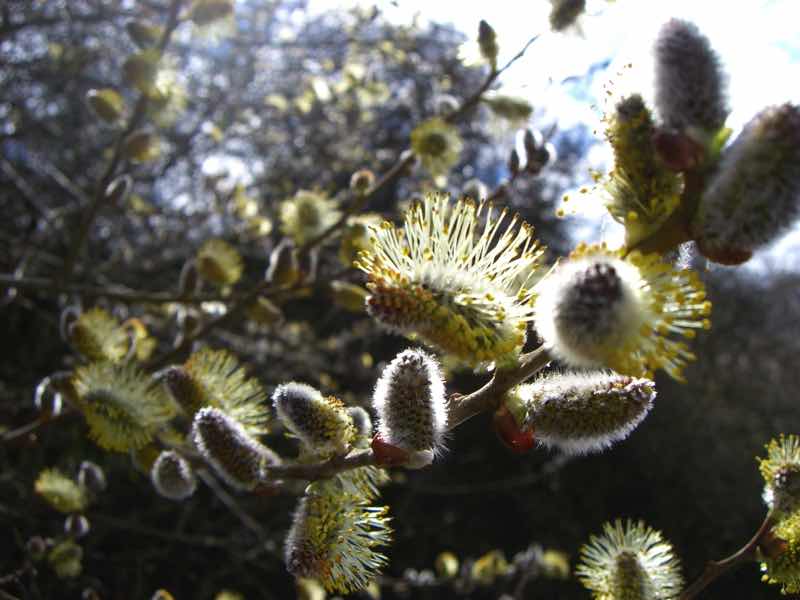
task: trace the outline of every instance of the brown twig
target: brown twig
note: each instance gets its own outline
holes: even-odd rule
[[[542,369],[550,362],[551,358],[547,351],[542,347],[521,356],[518,364],[511,368],[498,368],[489,382],[478,390],[465,396],[458,396],[450,405],[448,419],[448,429],[453,429],[470,418],[482,412],[496,409],[500,402],[503,394],[514,386],[524,381]]]
[[[102,286],[61,283],[53,279],[37,277],[16,277],[12,274],[0,274],[0,288],[75,294],[86,297],[101,297],[130,302],[198,304],[205,302],[224,301],[232,299],[218,294],[208,294],[187,296],[176,292],[154,292],[129,289],[117,286],[106,287]]]
[[[256,535],[259,540],[263,540],[266,536],[265,530],[256,520],[240,507],[236,501],[216,480],[213,475],[202,469],[198,471],[198,475],[217,497],[240,521],[245,527]]]
[[[306,464],[293,464],[269,466],[267,470],[270,479],[302,479],[311,481],[330,477],[340,472],[361,467],[377,464],[373,452],[369,450],[360,450],[344,456],[336,456],[320,463]]]
[[[758,530],[744,546],[732,555],[720,561],[709,561],[700,577],[680,594],[679,600],[691,600],[696,597],[710,584],[722,575],[738,565],[755,559],[758,544],[770,529],[773,523],[772,514],[768,513]]]

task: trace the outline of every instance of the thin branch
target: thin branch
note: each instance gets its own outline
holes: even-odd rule
[[[9,177],[21,194],[21,196],[42,219],[50,225],[51,219],[46,209],[39,201],[38,195],[28,183],[14,167],[11,163],[4,158],[0,159],[0,168],[5,175]]]
[[[138,127],[145,116],[149,100],[146,94],[141,94],[126,126],[117,139],[112,156],[108,163],[104,172],[97,183],[92,200],[87,208],[76,235],[69,249],[60,278],[62,282],[69,282],[76,264],[84,247],[92,226],[106,197],[106,189],[113,179],[119,166],[123,159],[123,151],[126,138]],[[178,13],[183,0],[172,0],[168,20],[158,44],[159,52],[163,52],[179,22]]]
[[[323,462],[311,464],[299,464],[268,466],[267,470],[270,481],[274,478],[314,480],[327,478],[343,471],[376,464],[375,456],[371,450],[360,450],[344,456],[336,456]]]
[[[266,534],[264,528],[251,516],[240,507],[234,498],[223,489],[212,475],[208,471],[202,470],[198,470],[198,475],[217,497],[240,521],[243,525],[257,536],[259,540],[265,539]]]
[[[158,369],[177,359],[190,348],[195,341],[202,338],[216,328],[234,319],[260,296],[267,297],[283,292],[289,291],[295,287],[299,287],[299,284],[291,287],[283,286],[276,287],[264,279],[236,300],[234,304],[223,314],[208,321],[195,332],[184,337],[176,347],[153,359],[145,365],[147,369]]]
[[[551,358],[547,351],[542,347],[521,356],[518,365],[511,368],[500,368],[496,370],[491,380],[478,390],[465,396],[457,396],[451,400],[451,405],[449,409],[448,424],[449,429],[453,429],[470,418],[482,412],[496,409],[501,401],[503,394],[516,385],[523,382],[542,369],[550,362]]]
[[[32,277],[20,278],[10,274],[0,274],[0,288],[57,293],[64,293],[75,294],[86,297],[101,297],[130,302],[198,304],[209,302],[230,300],[231,296],[224,296],[217,294],[208,294],[187,296],[176,292],[153,292],[129,289],[117,286],[112,287],[63,283],[48,278]]]
[[[0,441],[5,444],[25,436],[39,428],[41,426],[50,421],[52,417],[47,414],[43,414],[27,424],[26,424],[17,428],[3,432],[0,436]]]
[[[755,559],[757,547],[761,540],[769,531],[773,523],[772,514],[768,513],[758,530],[744,546],[732,555],[720,561],[708,561],[703,574],[680,595],[679,600],[691,600],[699,595],[705,588],[722,575],[738,565]]]

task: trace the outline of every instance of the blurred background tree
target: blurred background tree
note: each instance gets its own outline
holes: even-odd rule
[[[233,17],[212,23],[177,21],[179,1],[9,0],[0,9],[0,270],[4,287],[0,338],[6,341],[0,372],[0,431],[14,432],[40,417],[30,398],[43,377],[76,366],[77,357],[59,334],[59,315],[68,307],[103,307],[121,320],[139,318],[163,351],[177,347],[165,362],[153,354],[153,368],[185,359],[187,338],[231,309],[244,292],[258,288],[282,235],[281,204],[302,189],[334,200],[338,211],[352,201],[350,177],[361,168],[380,176],[403,167],[369,199],[368,211],[388,217],[422,191],[438,188],[460,197],[482,182],[488,193],[521,213],[556,257],[572,247],[567,223],[554,217],[561,194],[586,175],[576,171],[585,148],[573,132],[549,127],[535,135],[539,147],[548,149],[541,168],[523,172],[532,159],[520,150],[519,176],[508,153],[517,146],[517,126],[537,126],[526,117],[510,124],[483,102],[468,107],[458,128],[464,150],[445,180],[404,159],[413,128],[435,115],[447,116],[486,82],[486,65],[468,65],[458,54],[466,36],[446,26],[390,24],[376,8],[306,15],[303,0],[241,0]],[[716,268],[704,274],[714,305],[714,329],[695,347],[700,359],[687,373],[687,387],[659,377],[655,412],[628,441],[601,455],[569,460],[543,451],[515,456],[494,440],[486,417],[473,418],[452,437],[447,458],[420,472],[397,472],[384,492],[397,531],[381,586],[382,597],[587,598],[574,580],[562,580],[553,561],[523,561],[530,546],[564,552],[574,564],[579,546],[605,522],[618,516],[644,518],[674,543],[690,580],[707,560],[731,553],[755,530],[764,514],[754,457],[771,436],[796,430],[798,276]],[[104,453],[87,440],[83,421],[68,414],[0,445],[0,589],[13,598],[147,598],[162,587],[178,598],[211,598],[226,588],[250,598],[292,598],[296,585],[284,568],[282,546],[296,496],[254,497],[207,489],[183,504],[160,498],[126,455]],[[331,281],[363,282],[362,276],[342,262],[338,239],[300,257],[307,284],[275,301],[283,315],[281,325],[245,311],[209,330],[202,343],[236,352],[269,391],[291,377],[364,406],[383,365],[404,347],[403,338],[386,336],[364,313],[342,311]],[[73,474],[84,459],[104,468],[109,486],[89,511],[91,531],[83,543],[82,575],[67,580],[28,562],[30,537],[58,535],[63,523],[34,493],[34,482],[43,469],[54,466]],[[194,290],[195,301],[182,303],[181,271],[210,237],[226,240],[243,258],[243,274],[235,289],[208,286]],[[755,564],[719,581],[703,598],[778,598],[778,591],[761,585]],[[166,51],[145,94],[130,59],[161,43]],[[99,118],[86,94],[116,89],[124,113],[115,125]],[[472,577],[457,585],[433,576],[437,555],[453,552]],[[492,549],[531,566],[524,582],[489,567]],[[447,380],[453,390],[471,390],[480,379],[463,370]],[[148,134],[152,157],[131,150],[131,134]],[[130,190],[108,199],[107,185],[128,185],[118,174],[129,175]],[[149,34],[131,24],[160,27]]]

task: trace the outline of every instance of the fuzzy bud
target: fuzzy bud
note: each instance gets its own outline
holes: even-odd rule
[[[47,550],[47,542],[40,536],[34,536],[29,538],[26,544],[25,548],[28,555],[33,561],[37,562],[41,560],[45,557]]]
[[[439,94],[434,101],[435,106],[434,110],[437,115],[446,116],[457,111],[460,105],[457,98],[450,94]]]
[[[45,377],[37,386],[34,393],[34,405],[36,409],[44,415],[52,417],[58,416],[62,412],[63,406],[63,401],[62,394],[58,391],[53,383],[53,379],[54,376]],[[65,383],[69,385],[68,379]]]
[[[355,431],[353,444],[358,447],[368,447],[373,434],[373,426],[371,418],[369,414],[364,408],[358,407],[348,407],[347,412],[351,419]]]
[[[638,379],[613,373],[590,372],[578,373],[556,374],[544,377],[530,384],[520,385],[508,394],[506,403],[511,413],[523,429],[533,431],[539,442],[549,447],[556,447],[569,454],[581,454],[600,451],[625,438],[648,414],[656,394],[653,381],[645,379]]]
[[[375,175],[370,169],[361,169],[353,173],[350,180],[350,188],[356,195],[363,195],[375,184]]]
[[[124,203],[132,187],[133,183],[132,179],[129,175],[125,174],[114,179],[107,187],[105,191],[105,201],[110,205],[120,205]]]
[[[724,125],[729,112],[726,95],[726,79],[717,57],[708,40],[693,23],[673,18],[661,28],[655,44],[656,68],[656,107],[665,126],[680,132],[699,133],[701,137],[713,136]]]
[[[295,435],[305,446],[307,450],[317,453],[329,453],[342,454],[346,452],[355,435],[355,431],[351,418],[341,401],[334,397],[326,397],[310,385],[294,382],[290,382],[277,387],[272,397],[278,417],[285,427]]]
[[[161,378],[166,388],[171,396],[186,414],[192,416],[201,408],[205,405],[205,401],[202,390],[186,368],[182,366],[173,366],[166,369],[162,372]]]
[[[150,474],[152,483],[159,495],[169,499],[179,501],[188,498],[195,492],[197,485],[196,477],[190,465],[181,455],[174,451],[163,451],[158,457],[152,467]]]
[[[554,31],[562,31],[574,23],[579,16],[586,10],[586,0],[551,0],[552,4],[551,12],[549,18],[551,29]]]
[[[512,149],[509,155],[508,163],[508,167],[509,171],[512,176],[516,176],[520,172],[521,164],[519,154],[516,149]]]
[[[626,375],[651,378],[655,369],[662,369],[679,381],[684,381],[682,370],[695,357],[683,339],[694,339],[697,331],[710,328],[711,303],[707,301],[702,283],[695,272],[683,269],[676,269],[663,262],[659,254],[644,255],[638,252],[610,251],[604,246],[579,244],[567,260],[559,263],[547,277],[536,300],[535,326],[545,345],[557,357],[570,366],[580,367],[609,368]]]
[[[301,273],[296,253],[293,244],[287,239],[276,246],[270,255],[269,266],[266,273],[266,280],[274,285],[283,286],[290,286],[296,283],[300,278]]]
[[[419,468],[431,463],[436,455],[441,453],[447,425],[447,408],[444,379],[439,366],[434,357],[419,349],[408,349],[397,355],[383,371],[376,385],[373,395],[373,404],[379,419],[378,433],[381,441],[410,453],[406,467]]]
[[[613,264],[606,262],[592,262],[574,271],[559,300],[554,320],[561,337],[568,341],[564,345],[574,349],[579,354],[591,355],[595,347],[610,345],[612,339],[624,339],[631,332],[637,331],[641,324],[643,311],[635,294],[635,287],[629,283],[619,271],[621,263]],[[591,360],[572,360],[582,366],[591,366]]]
[[[451,579],[457,575],[459,571],[459,560],[456,555],[451,552],[445,551],[438,555],[435,560],[435,568],[438,575],[442,578],[447,579]]]
[[[90,461],[83,461],[80,466],[77,479],[79,485],[95,495],[102,493],[107,487],[107,481],[103,469],[98,465]]]
[[[89,105],[98,117],[107,122],[112,123],[116,121],[122,116],[125,111],[125,102],[121,95],[114,90],[109,88],[92,89],[87,92],[86,99]]]
[[[527,129],[524,134],[523,139],[523,145],[526,157],[525,170],[532,175],[538,175],[541,171],[550,161],[554,159],[555,153],[553,145],[549,143],[544,143],[540,132]]]
[[[763,110],[750,121],[723,156],[716,172],[710,181],[702,198],[692,226],[700,250],[708,259],[725,264],[736,264],[748,259],[754,250],[773,241],[794,223],[800,212],[800,107],[787,103]]]
[[[88,534],[90,530],[90,523],[84,515],[78,514],[71,514],[67,516],[64,525],[64,530],[66,534],[74,539],[78,539]]]
[[[217,408],[205,407],[196,413],[192,429],[192,438],[198,450],[224,480],[233,487],[242,490],[253,490],[264,478],[264,466],[278,464],[279,458],[274,453],[251,437],[239,423]]]
[[[495,70],[497,66],[497,58],[499,50],[495,30],[484,20],[480,20],[479,27],[478,42],[481,54],[489,63],[492,69]]]
[[[489,194],[487,186],[479,179],[473,178],[464,183],[462,190],[462,196],[468,198],[478,201],[482,201],[486,199]]]

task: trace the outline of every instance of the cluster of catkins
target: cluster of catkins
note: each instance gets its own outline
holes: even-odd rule
[[[355,266],[367,274],[369,294],[353,296],[370,316],[394,332],[411,335],[467,366],[500,370],[517,367],[533,328],[543,342],[541,351],[576,370],[551,374],[503,391],[493,423],[502,440],[515,450],[528,450],[535,442],[568,453],[599,451],[624,438],[648,413],[655,397],[654,372],[661,369],[677,380],[694,356],[686,342],[709,325],[710,304],[698,275],[663,262],[662,253],[689,239],[711,260],[731,265],[748,259],[754,250],[776,238],[797,215],[800,204],[800,108],[790,104],[767,108],[756,116],[727,149],[725,77],[707,39],[690,23],[674,20],[664,25],[656,42],[656,120],[638,94],[622,99],[609,119],[608,136],[616,162],[604,185],[608,211],[627,228],[624,249],[582,244],[552,268],[542,266],[543,249],[520,217],[465,198],[452,204],[446,196],[431,193],[407,211],[403,228],[388,222],[369,228],[369,243],[357,249]],[[387,560],[378,550],[392,538],[386,507],[373,505],[388,466],[425,467],[441,454],[450,416],[444,380],[437,358],[422,349],[403,350],[385,367],[373,391],[372,406],[377,422],[374,433],[370,413],[297,381],[278,385],[271,397],[278,424],[298,441],[299,456],[282,458],[261,441],[275,426],[265,390],[229,352],[204,349],[158,374],[159,386],[136,365],[146,361],[155,343],[136,319],[121,323],[97,308],[64,320],[65,337],[89,363],[47,384],[85,416],[92,438],[109,451],[130,452],[138,466],[147,469],[157,493],[175,501],[190,497],[209,468],[235,490],[260,493],[280,488],[282,475],[303,468],[311,481],[297,506],[285,546],[286,568],[297,577],[318,579],[327,589],[344,593],[365,587]],[[678,565],[662,535],[639,523],[618,521],[586,547],[578,574],[597,599],[674,599],[683,585]],[[795,438],[772,448],[763,465],[771,509],[777,515],[773,535],[785,543],[763,550],[765,577],[792,592],[800,591],[797,493],[798,443]],[[205,243],[189,271],[218,286],[233,285],[243,272],[239,255],[220,241]],[[460,146],[450,125],[432,121],[417,130],[411,142],[420,157]],[[39,479],[37,491],[77,514],[85,505],[82,489],[50,473]],[[304,206],[325,206],[327,200],[303,191],[281,208],[284,232],[297,238]],[[277,247],[267,279],[277,284],[295,282],[298,272],[288,245]],[[497,44],[493,30],[482,21],[479,40],[483,54],[496,69]],[[571,23],[584,8],[581,2],[553,3],[556,22]],[[458,152],[442,152],[426,166],[432,172],[447,171]],[[94,102],[103,108],[111,95],[96,93]],[[178,430],[181,419],[191,424],[188,435]],[[356,188],[370,188],[368,178]]]

